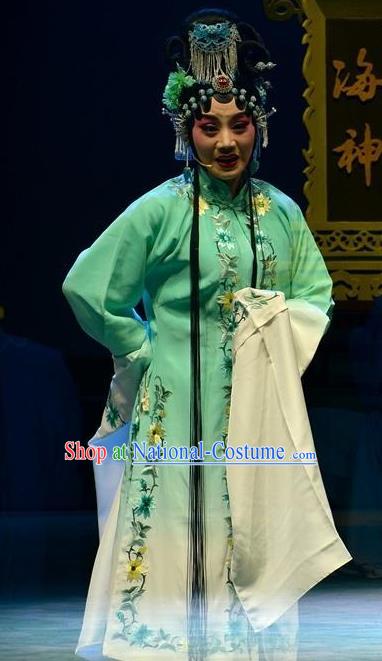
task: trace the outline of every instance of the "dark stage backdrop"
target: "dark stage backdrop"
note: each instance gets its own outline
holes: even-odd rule
[[[80,331],[61,292],[61,283],[78,254],[92,242],[132,200],[162,181],[181,172],[182,164],[173,160],[174,137],[169,120],[161,115],[161,96],[168,74],[162,49],[166,38],[175,32],[185,16],[203,4],[195,2],[169,3],[130,3],[115,0],[21,1],[8,5],[7,117],[7,194],[4,215],[8,228],[7,242],[2,245],[2,259],[6,274],[0,301],[6,308],[6,330],[75,354],[104,355],[104,350]],[[301,150],[308,140],[301,119],[305,101],[301,97],[305,85],[300,70],[304,47],[300,45],[302,29],[295,20],[281,25],[265,18],[260,0],[252,2],[235,2],[234,11],[259,28],[278,66],[273,74],[278,112],[272,119],[269,149],[265,150],[260,177],[267,179],[305,205],[302,192],[304,163]],[[223,1],[219,4],[226,9],[233,6]]]

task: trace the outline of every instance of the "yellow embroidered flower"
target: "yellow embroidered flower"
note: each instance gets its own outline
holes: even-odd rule
[[[161,418],[162,418],[166,417],[166,413],[164,409],[160,409],[158,412],[158,416]]]
[[[259,216],[263,216],[270,210],[272,201],[270,197],[266,196],[262,193],[257,193],[253,198],[253,202],[257,209],[258,214]]]
[[[232,291],[225,291],[224,293],[218,296],[217,300],[219,304],[223,305],[223,309],[229,312],[232,308],[233,299],[234,295]]]
[[[137,549],[137,553],[141,555],[143,555],[147,550],[147,546],[145,545],[143,546],[142,546]]]
[[[142,412],[148,412],[149,410],[150,403],[149,400],[149,394],[147,389],[146,388],[140,402]]]
[[[137,558],[133,560],[130,560],[127,564],[127,577],[128,581],[139,581],[141,577],[147,573],[147,568],[143,564],[143,559]]]
[[[204,214],[209,207],[209,205],[200,195],[199,200],[199,214],[202,215]]]
[[[165,431],[161,423],[157,422],[156,423],[152,423],[149,428],[148,435],[149,442],[152,446],[152,444],[156,445],[161,442],[165,435]]]

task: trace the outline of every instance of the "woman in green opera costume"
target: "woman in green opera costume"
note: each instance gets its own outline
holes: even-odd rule
[[[62,288],[82,329],[110,350],[116,368],[103,417],[94,442],[125,442],[130,450],[134,441],[148,446],[192,446],[202,439],[206,451],[218,440],[226,442],[229,421],[232,365],[232,338],[236,327],[231,305],[235,291],[248,287],[284,292],[285,300],[306,302],[325,319],[321,336],[329,323],[332,283],[319,250],[297,204],[274,186],[255,177],[261,146],[267,146],[268,89],[267,75],[273,66],[262,41],[254,29],[224,11],[203,10],[189,17],[184,35],[168,41],[168,53],[174,64],[163,95],[164,113],[170,117],[176,132],[176,159],[187,161],[183,174],[167,180],[132,203],[76,261],[66,278]],[[225,465],[222,459],[200,465],[133,462],[130,453],[126,461],[106,467],[97,492],[101,539],[91,579],[82,630],[76,653],[84,658],[205,660],[282,659],[291,661],[297,658],[297,603],[292,605],[278,620],[259,632],[252,626],[231,577],[230,560],[234,543]],[[143,321],[133,309],[142,297],[147,321]]]

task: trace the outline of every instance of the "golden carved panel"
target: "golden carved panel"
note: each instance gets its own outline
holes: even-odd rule
[[[377,0],[335,0],[301,0],[306,19],[303,24],[305,31],[303,42],[308,46],[302,69],[308,86],[304,94],[307,104],[303,119],[309,135],[309,147],[303,152],[308,165],[304,171],[307,179],[304,189],[308,202],[307,219],[330,270],[334,283],[334,293],[337,300],[370,300],[382,294],[382,213],[381,209],[382,171],[382,41],[382,3]]]
[[[343,263],[331,264],[329,261],[328,265],[333,281],[336,300],[362,300],[360,301],[370,300],[378,296],[382,296],[382,276],[380,262],[365,265],[357,269],[353,263]]]
[[[323,254],[350,256],[360,254],[376,255],[382,253],[382,230],[366,230],[362,229],[349,229],[345,231],[341,229],[331,230],[318,230],[314,231],[315,239]]]

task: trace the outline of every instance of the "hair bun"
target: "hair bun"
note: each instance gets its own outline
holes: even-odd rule
[[[168,38],[165,44],[165,53],[166,61],[170,64],[171,68],[175,68],[177,63],[184,68],[187,68],[187,57],[188,45],[179,35],[175,35]]]
[[[258,71],[255,67],[258,62],[268,62],[272,59],[270,53],[266,47],[263,39],[253,26],[244,22],[237,23],[237,25],[242,41],[238,43],[238,55],[239,69],[242,65],[248,72],[254,75],[258,75]]]

